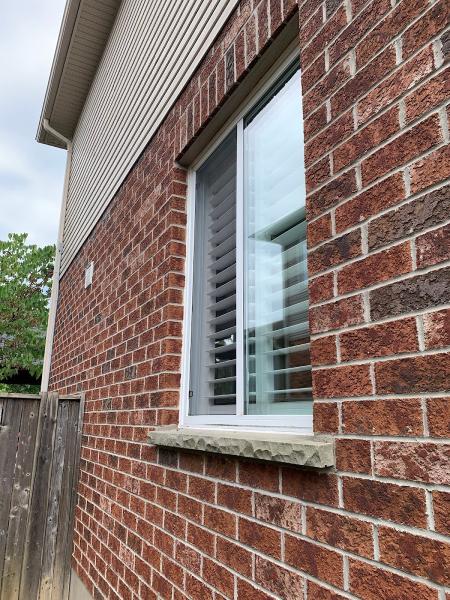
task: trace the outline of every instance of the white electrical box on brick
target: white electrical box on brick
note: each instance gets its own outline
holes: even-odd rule
[[[94,263],[90,262],[86,268],[85,271],[85,288],[88,288],[91,284],[92,286],[94,267]]]

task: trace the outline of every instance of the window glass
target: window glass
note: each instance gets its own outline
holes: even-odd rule
[[[190,414],[235,414],[236,400],[236,131],[233,131],[197,172],[196,183],[193,302],[191,345]]]
[[[257,113],[253,113],[245,122],[243,145],[244,151],[244,266],[245,382],[245,414],[307,414],[311,412],[311,371],[309,350],[308,303],[303,139],[300,70],[281,81]]]

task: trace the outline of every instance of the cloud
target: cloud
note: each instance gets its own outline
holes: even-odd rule
[[[5,239],[9,232],[28,232],[30,242],[39,244],[52,243],[56,241],[64,173],[65,151],[41,145],[35,141],[35,136],[64,8],[64,0],[47,0],[43,2],[29,0],[24,2],[2,3],[0,26],[0,129],[0,239]]]

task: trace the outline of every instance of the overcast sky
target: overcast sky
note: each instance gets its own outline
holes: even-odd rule
[[[29,233],[29,242],[41,244],[56,243],[65,162],[66,151],[38,144],[35,140],[36,132],[64,8],[65,0],[0,0],[0,239],[5,239],[9,232]]]

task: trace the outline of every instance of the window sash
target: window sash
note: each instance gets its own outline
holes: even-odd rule
[[[312,432],[312,415],[245,414],[245,388],[244,313],[245,309],[244,298],[244,238],[245,234],[244,219],[244,120],[249,111],[242,111],[239,119],[225,130],[215,145],[197,168],[188,171],[187,225],[187,257],[186,262],[185,311],[183,333],[183,349],[180,414],[180,426],[195,427],[224,427],[253,429],[264,428],[290,432],[295,431],[306,434]],[[194,269],[194,241],[196,198],[196,172],[234,128],[236,128],[236,144],[237,148],[236,163],[236,414],[223,414],[189,415],[190,407],[189,388],[191,367],[190,363],[192,334],[191,328]]]

